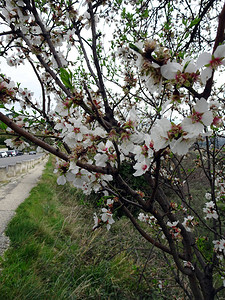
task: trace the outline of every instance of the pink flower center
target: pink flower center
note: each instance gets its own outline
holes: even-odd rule
[[[222,125],[222,118],[219,116],[215,116],[213,120],[213,124],[214,126],[218,126]]]
[[[65,109],[70,107],[70,103],[71,102],[67,101],[63,103]]]
[[[130,133],[126,132],[123,132],[121,135],[121,139],[124,141],[129,140],[130,136]]]
[[[111,153],[108,157],[110,161],[115,161],[116,157],[116,155],[112,154]]]
[[[73,130],[75,133],[80,133],[80,128],[75,127]]]
[[[222,58],[216,57],[218,58],[213,58],[209,63],[211,68],[214,69],[221,65],[222,64],[221,60],[222,62]]]
[[[192,123],[197,123],[201,121],[202,119],[202,117],[203,113],[197,112],[194,111],[191,117]]]
[[[147,169],[147,165],[143,165],[142,168],[144,171]]]
[[[152,150],[154,147],[154,145],[152,141],[149,143],[149,146]]]
[[[145,145],[143,145],[142,148],[142,154],[147,157],[148,153],[148,147]]]
[[[181,126],[179,125],[181,124],[175,125],[177,124],[172,124],[171,128],[167,133],[169,140],[170,140],[174,139],[172,138],[177,139],[182,136],[184,132],[183,131]]]

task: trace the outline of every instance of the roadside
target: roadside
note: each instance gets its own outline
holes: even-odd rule
[[[39,154],[33,155],[26,154],[22,155],[14,156],[10,157],[0,158],[0,166],[5,166],[15,164],[18,162],[29,161],[27,160],[35,159],[41,156],[43,154],[37,153]]]
[[[6,232],[10,239],[10,246],[2,259],[0,257],[0,299],[8,300],[23,299],[41,300],[48,299],[74,299],[78,300],[89,299],[127,299],[131,300],[142,299],[152,299],[155,288],[151,286],[150,293],[144,281],[138,284],[139,276],[137,262],[143,257],[137,258],[133,251],[140,251],[136,247],[140,248],[140,240],[133,228],[132,224],[124,218],[117,221],[109,232],[106,227],[93,231],[93,214],[96,210],[96,197],[88,198],[79,190],[67,183],[63,186],[57,185],[57,175],[53,173],[55,160],[51,155],[40,179],[23,203],[18,207],[17,212],[7,227]],[[146,261],[145,256],[141,265]]]
[[[10,242],[7,236],[5,236],[4,232],[9,222],[15,214],[15,211],[20,204],[28,197],[31,190],[36,184],[41,175],[48,158],[46,158],[43,160],[32,169],[31,169],[25,174],[19,177],[13,178],[8,184],[0,186],[0,256],[2,256],[4,252],[8,247]]]

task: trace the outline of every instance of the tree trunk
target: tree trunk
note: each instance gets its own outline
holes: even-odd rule
[[[195,300],[213,300],[215,296],[215,290],[213,286],[212,267],[213,266],[207,265],[204,270],[204,273],[203,273],[196,269],[196,275],[192,276],[189,276],[189,279],[191,290],[193,294]]]
[[[213,300],[215,295],[215,290],[213,286],[212,270],[212,266],[211,265],[207,265],[204,271],[204,276],[200,282],[202,291],[203,291],[204,299],[205,300]]]
[[[195,275],[190,275],[192,276],[189,276],[190,287],[193,294],[195,300],[205,300],[202,293],[199,284],[198,286],[198,281]]]

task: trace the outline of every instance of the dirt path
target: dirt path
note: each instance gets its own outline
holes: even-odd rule
[[[31,190],[37,183],[38,180],[42,174],[45,165],[47,161],[47,157],[38,164],[26,174],[12,180],[8,184],[4,186],[0,186],[0,256],[2,255],[9,245],[9,237],[5,236],[4,232],[11,218],[15,215],[15,211],[18,206],[28,197]]]

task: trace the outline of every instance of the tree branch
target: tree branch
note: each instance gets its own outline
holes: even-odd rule
[[[0,120],[17,133],[21,136],[25,137],[27,139],[32,142],[51,153],[62,159],[66,161],[69,161],[69,157],[64,153],[53,147],[41,140],[37,138],[20,127],[15,124],[17,123],[15,123],[6,116],[0,112]]]
[[[94,172],[98,173],[105,174],[113,175],[117,173],[117,170],[109,165],[107,167],[103,167],[97,166],[82,162],[78,160],[76,163],[76,165],[80,167],[89,171],[90,172]]]
[[[114,125],[117,124],[114,118],[113,111],[110,107],[108,102],[102,75],[102,72],[100,68],[99,61],[97,53],[97,38],[96,29],[95,18],[92,5],[91,2],[88,5],[91,18],[92,39],[92,49],[94,61],[96,68],[99,81],[100,92],[102,96],[105,108],[105,110],[107,121],[108,121],[114,124]]]
[[[36,9],[35,2],[36,1],[32,0],[32,2],[33,8],[30,4],[30,1],[26,1],[27,7],[33,14],[36,22],[38,24],[42,31],[43,35],[49,46],[50,50],[54,57],[59,68],[61,68],[63,67],[60,59],[52,42],[50,38],[50,36],[49,32],[47,32],[40,18]]]
[[[217,30],[217,33],[213,49],[213,53],[214,53],[216,49],[219,45],[221,43],[224,41],[225,20],[225,2],[222,10],[219,16],[219,22]],[[207,82],[204,90],[200,97],[202,97],[206,99],[210,96],[212,88],[213,83],[214,71],[214,69],[211,78],[209,78]]]
[[[199,27],[201,21],[209,9],[213,4],[215,1],[216,0],[212,0],[210,1],[209,1],[203,10],[200,16],[199,17],[200,21],[195,25],[191,33],[190,39],[189,40],[187,44],[186,44],[184,49],[187,50],[192,42],[193,42],[195,36]]]

